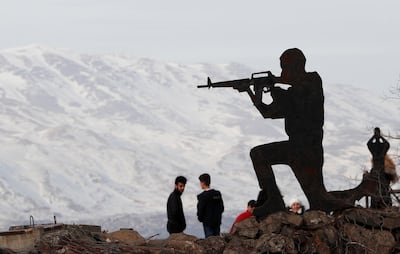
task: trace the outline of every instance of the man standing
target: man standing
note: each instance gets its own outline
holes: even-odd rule
[[[187,180],[184,176],[178,176],[175,180],[175,189],[170,195],[167,202],[167,213],[168,219],[167,226],[167,230],[170,234],[175,233],[181,233],[186,227],[186,223],[182,205],[181,196],[184,191]]]
[[[209,174],[205,173],[199,176],[200,184],[203,192],[198,195],[197,214],[198,220],[203,223],[203,227],[206,238],[210,236],[220,236],[220,229],[222,214],[224,210],[224,206],[222,197],[221,193],[217,190],[210,188],[211,179]]]

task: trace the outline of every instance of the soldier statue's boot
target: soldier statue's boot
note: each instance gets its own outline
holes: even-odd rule
[[[257,220],[261,220],[273,213],[281,211],[285,211],[285,205],[281,195],[279,191],[276,193],[272,193],[275,194],[269,193],[268,194],[268,198],[259,206],[255,207],[253,214],[256,218]]]
[[[362,181],[358,187],[357,185],[357,189],[360,194],[365,195],[378,192],[379,186],[379,177],[377,173],[376,172],[372,173],[364,173]]]
[[[268,198],[267,193],[267,191],[262,189],[259,193],[257,199],[256,203],[256,207],[261,206],[266,202]]]
[[[365,196],[369,196],[373,195],[378,192],[379,186],[379,177],[376,173],[372,172],[370,173],[366,172],[365,174],[364,172],[363,178],[360,184],[354,188],[346,190],[338,191],[332,191],[328,193],[332,195],[337,199],[345,200],[345,199],[354,204],[355,201],[360,199]]]
[[[309,202],[310,210],[319,210],[328,213],[335,211],[346,209],[354,206],[352,202],[348,201],[347,197],[342,198],[338,198],[334,195],[327,192],[325,187],[323,183],[322,168],[318,166],[313,167],[293,167],[292,169]]]
[[[338,199],[333,195],[329,193],[325,192],[326,193],[318,193],[316,196],[315,194],[308,198],[310,205],[310,210],[318,210],[323,211],[327,213],[338,211],[354,207],[354,203],[346,199]]]

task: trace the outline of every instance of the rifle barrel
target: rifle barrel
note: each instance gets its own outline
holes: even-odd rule
[[[207,85],[198,85],[197,88],[206,88],[229,87],[236,87],[245,84],[249,84],[250,80],[249,78],[234,80],[218,82],[212,83],[209,77],[208,77],[207,81]]]
[[[249,84],[250,80],[249,78],[245,78],[245,79],[232,80],[228,81],[216,82],[211,84],[212,87],[235,87],[244,84]]]

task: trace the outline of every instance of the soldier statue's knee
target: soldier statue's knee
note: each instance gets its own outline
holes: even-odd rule
[[[254,160],[258,161],[261,160],[265,161],[266,160],[266,156],[263,154],[262,150],[258,147],[253,147],[250,151],[250,156],[253,162]]]
[[[251,159],[255,159],[256,158],[257,150],[256,148],[252,148],[250,151],[250,155]]]

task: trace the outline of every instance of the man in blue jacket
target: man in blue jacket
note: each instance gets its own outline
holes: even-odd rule
[[[220,229],[222,214],[224,210],[224,206],[222,197],[221,193],[217,190],[210,188],[211,179],[209,174],[205,173],[199,176],[200,184],[203,192],[198,195],[197,214],[198,220],[203,223],[203,227],[206,238],[210,236],[220,236]]]
[[[167,213],[168,219],[167,226],[167,230],[170,234],[175,233],[179,233],[183,232],[186,227],[186,223],[182,205],[181,196],[184,191],[187,180],[184,176],[178,176],[175,180],[175,186],[174,190],[170,195],[167,202]]]

